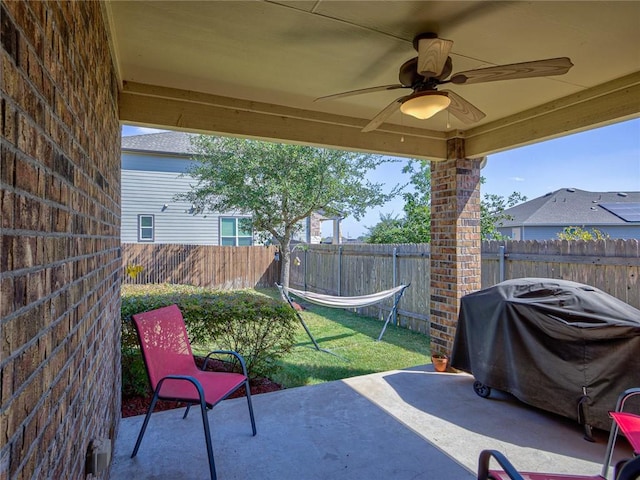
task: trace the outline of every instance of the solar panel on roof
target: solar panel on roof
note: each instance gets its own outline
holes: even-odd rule
[[[617,202],[615,203],[603,203],[599,205],[603,208],[627,222],[640,222],[640,202]]]

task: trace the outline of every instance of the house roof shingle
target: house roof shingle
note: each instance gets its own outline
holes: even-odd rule
[[[626,224],[630,223],[604,208],[601,204],[622,203],[629,203],[640,204],[640,192],[593,192],[570,188],[563,188],[515,206],[504,211],[511,219],[502,221],[502,227],[508,227],[542,225],[592,225],[615,224]]]
[[[190,155],[196,152],[191,145],[191,140],[196,134],[181,132],[164,132],[157,133],[122,137],[121,147],[123,151],[140,151],[182,155]]]

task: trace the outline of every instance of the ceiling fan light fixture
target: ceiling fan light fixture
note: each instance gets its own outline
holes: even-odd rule
[[[428,92],[422,92],[412,95],[403,102],[400,108],[401,112],[419,119],[428,119],[450,106],[451,101],[445,93],[433,91]]]

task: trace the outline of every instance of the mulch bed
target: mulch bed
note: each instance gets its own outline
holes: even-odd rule
[[[127,396],[122,398],[122,418],[133,416],[146,414],[153,396],[150,392],[147,396]],[[250,386],[252,395],[282,390],[283,386],[266,378],[256,378],[250,380]],[[176,402],[160,400],[157,403],[153,412],[185,407],[187,406],[184,402]],[[214,359],[211,359],[208,364],[207,371],[230,371],[231,367],[230,363]],[[245,390],[243,386],[227,398],[237,398],[245,396]],[[197,365],[201,368],[204,360],[202,357],[195,357]]]

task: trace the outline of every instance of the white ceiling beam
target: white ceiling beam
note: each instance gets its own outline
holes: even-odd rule
[[[640,71],[602,85],[597,86],[526,111],[463,132],[466,155],[470,158],[478,158],[494,153],[610,124],[640,116]]]
[[[121,122],[163,128],[282,141],[437,161],[446,159],[446,139],[454,137],[465,138],[466,157],[474,158],[570,134],[640,116],[640,72],[624,77],[467,131],[438,132],[385,124],[373,132],[364,133],[360,131],[368,120],[288,107],[138,83],[125,82],[119,101]]]
[[[367,120],[288,107],[138,83],[125,82],[119,98],[119,112],[121,122],[163,128],[306,144],[429,160],[444,160],[446,156],[446,133],[387,125],[373,132],[365,133],[359,131],[367,124]]]

